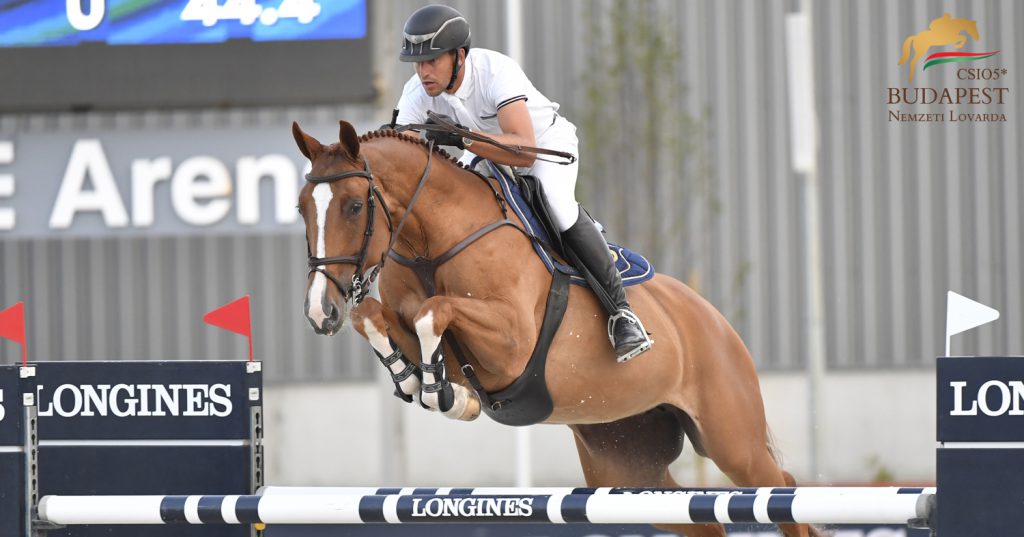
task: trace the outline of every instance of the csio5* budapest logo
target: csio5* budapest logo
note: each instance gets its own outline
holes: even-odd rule
[[[1001,85],[1009,73],[1008,69],[999,66],[979,65],[971,63],[996,57],[1001,51],[960,51],[971,39],[975,45],[982,40],[976,21],[964,18],[954,18],[949,12],[929,22],[928,29],[906,37],[898,65],[907,65],[909,83],[913,84],[916,76],[919,80],[941,69],[955,68],[956,87],[921,86],[888,88],[889,122],[1006,122],[1004,109],[1011,89]],[[932,108],[922,111],[920,105],[943,105],[951,107],[941,111]],[[940,50],[929,54],[929,49],[950,46],[956,50]]]

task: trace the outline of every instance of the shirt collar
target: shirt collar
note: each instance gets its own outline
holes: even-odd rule
[[[472,52],[466,54],[466,59],[461,69],[464,73],[463,80],[461,84],[454,94],[457,97],[464,101],[468,99],[472,95],[474,88],[474,79],[472,65]]]

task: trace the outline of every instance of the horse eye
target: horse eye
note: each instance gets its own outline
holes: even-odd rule
[[[357,216],[362,210],[364,205],[363,202],[353,200],[346,204],[344,211],[349,216]]]

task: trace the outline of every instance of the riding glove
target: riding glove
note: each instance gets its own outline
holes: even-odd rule
[[[433,141],[436,146],[452,146],[461,149],[465,149],[462,136],[456,133],[443,131],[427,130],[424,137],[429,141]],[[466,127],[455,122],[450,116],[442,114],[438,114],[439,117],[453,124],[461,129],[466,129]],[[426,124],[436,124],[432,117],[426,121]]]

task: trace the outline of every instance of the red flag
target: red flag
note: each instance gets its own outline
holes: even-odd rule
[[[203,318],[205,322],[214,326],[248,337],[249,341],[249,361],[253,361],[250,309],[250,297],[247,295],[221,307],[208,312]]]
[[[25,333],[24,306],[24,302],[18,302],[18,303],[0,312],[0,337],[14,341],[20,344],[22,348],[23,361],[23,365],[27,366],[27,349]]]

